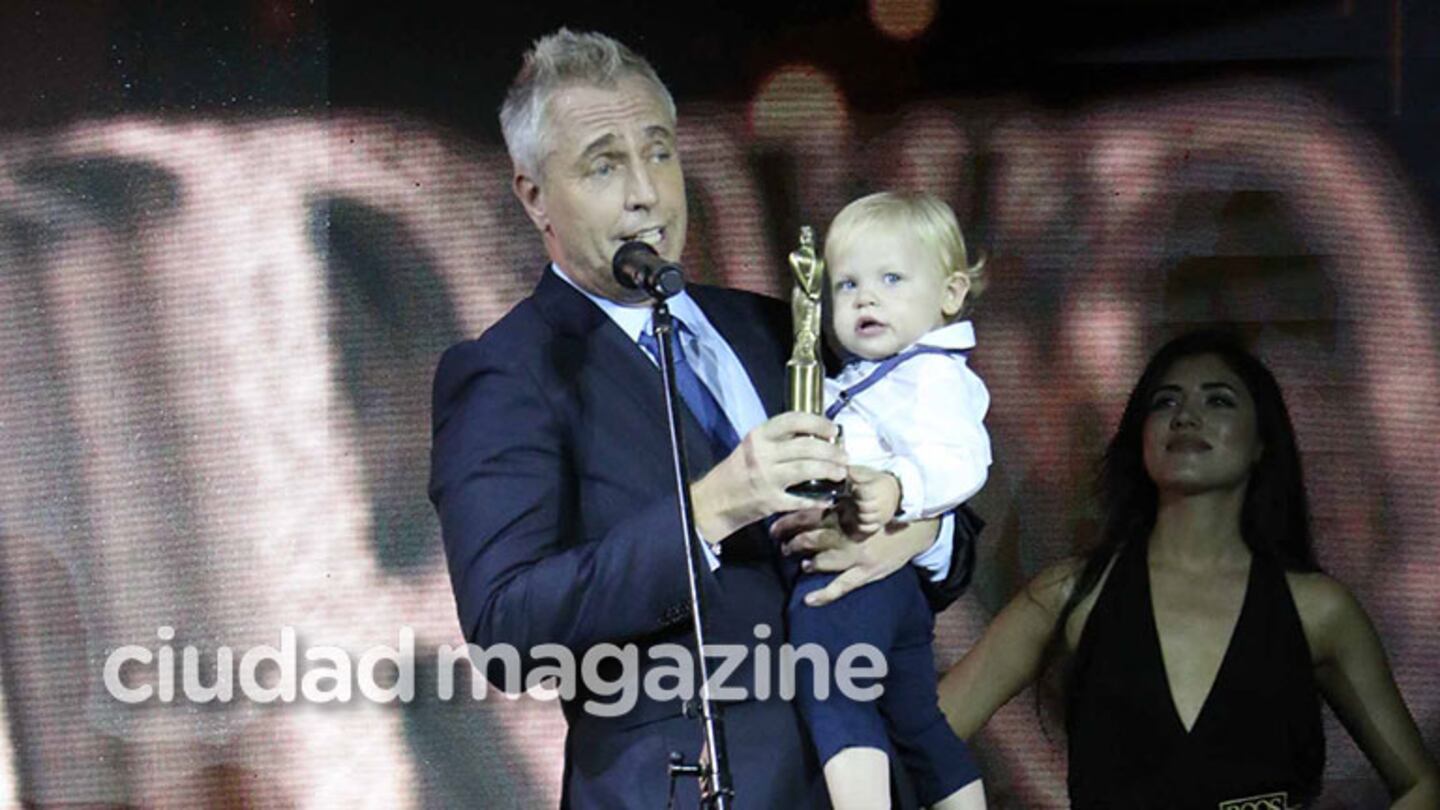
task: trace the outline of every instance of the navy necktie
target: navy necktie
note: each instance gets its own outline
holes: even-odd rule
[[[688,330],[679,318],[672,318],[674,326],[674,362],[676,386],[684,402],[706,433],[715,461],[720,461],[729,455],[739,443],[739,436],[711,390],[694,370],[686,358],[684,347]],[[658,362],[660,358],[658,342],[653,333],[641,333],[638,342]]]

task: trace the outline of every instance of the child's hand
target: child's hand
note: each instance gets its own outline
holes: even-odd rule
[[[849,476],[856,513],[857,528],[860,534],[867,535],[880,531],[897,513],[901,496],[901,488],[898,480],[892,473],[859,466],[850,466]]]

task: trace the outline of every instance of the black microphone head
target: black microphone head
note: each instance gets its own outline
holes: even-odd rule
[[[615,279],[620,285],[628,289],[639,289],[641,285],[637,280],[636,275],[631,268],[644,267],[644,257],[658,257],[658,253],[647,243],[638,240],[626,242],[617,250],[612,259],[612,272]]]
[[[652,288],[652,294],[657,294],[663,298],[669,298],[683,291],[685,282],[682,270],[677,264],[667,263],[656,271],[651,283]]]
[[[616,252],[612,259],[612,273],[618,283],[628,289],[642,289],[652,297],[662,299],[668,298],[682,291],[685,285],[683,270],[677,263],[666,261],[650,244],[639,241],[631,241],[623,244]]]

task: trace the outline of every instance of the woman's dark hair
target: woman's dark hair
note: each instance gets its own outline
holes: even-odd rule
[[[1063,645],[1064,626],[1080,602],[1095,588],[1112,558],[1125,543],[1147,542],[1156,520],[1158,493],[1144,466],[1142,439],[1151,397],[1172,366],[1182,358],[1204,355],[1215,355],[1240,378],[1254,401],[1258,436],[1263,448],[1246,488],[1241,515],[1241,536],[1253,554],[1276,561],[1285,571],[1319,571],[1313,551],[1307,500],[1293,427],[1278,384],[1269,369],[1232,333],[1206,330],[1184,334],[1169,341],[1152,357],[1129,397],[1117,429],[1102,459],[1098,479],[1098,494],[1103,520],[1095,549],[1090,552],[1051,633],[1052,653]]]

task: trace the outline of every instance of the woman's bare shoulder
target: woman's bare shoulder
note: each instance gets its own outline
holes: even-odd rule
[[[1349,589],[1336,578],[1321,572],[1292,572],[1285,575],[1298,611],[1304,621],[1314,620],[1321,621],[1336,619],[1351,611],[1361,610],[1359,604]]]
[[[1044,568],[1031,579],[1025,588],[1026,594],[1053,614],[1057,615],[1070,596],[1079,580],[1085,567],[1086,561],[1083,557],[1074,556],[1064,558]]]
[[[1286,572],[1286,580],[1312,652],[1317,661],[1329,657],[1331,643],[1336,639],[1346,637],[1349,633],[1369,627],[1369,620],[1363,608],[1348,587],[1335,578],[1321,572]]]
[[[1084,573],[1090,560],[1085,557],[1075,556],[1063,559],[1044,569],[1032,579],[1026,590],[1029,598],[1043,608],[1052,622],[1057,620],[1077,588],[1081,586]],[[1068,646],[1073,649],[1077,643],[1090,612],[1099,594],[1103,589],[1113,567],[1116,555],[1111,555],[1105,562],[1099,577],[1088,591],[1075,605],[1073,610],[1066,620],[1065,634]]]

